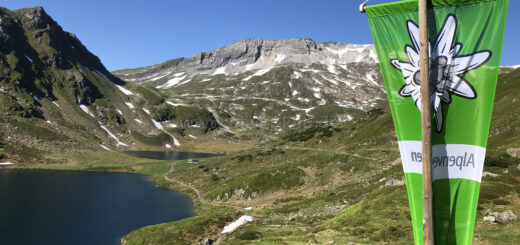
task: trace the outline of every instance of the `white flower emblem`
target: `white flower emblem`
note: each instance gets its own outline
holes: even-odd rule
[[[441,102],[445,104],[451,103],[451,96],[452,94],[469,99],[473,99],[477,96],[475,91],[471,85],[464,78],[464,74],[468,71],[476,69],[488,61],[492,54],[491,51],[481,51],[468,55],[457,56],[462,48],[462,43],[456,43],[453,47],[457,26],[457,16],[449,14],[446,18],[433,48],[430,42],[428,42],[429,47],[430,65],[430,101],[435,116],[436,132],[441,132],[444,122]],[[400,89],[399,94],[404,97],[412,97],[418,109],[421,110],[419,50],[419,28],[413,21],[407,21],[408,32],[414,47],[407,45],[405,47],[409,62],[400,61],[397,59],[391,59],[390,62],[395,68],[401,71],[405,80],[405,85]]]

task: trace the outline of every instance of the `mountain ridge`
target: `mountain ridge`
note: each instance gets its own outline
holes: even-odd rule
[[[333,123],[352,119],[362,112],[381,107],[386,97],[373,45],[356,45],[333,42],[317,43],[310,39],[267,40],[255,39],[245,39],[212,51],[199,53],[189,58],[174,59],[154,66],[116,71],[113,74],[130,83],[152,86],[162,91],[179,104],[193,104],[214,112],[220,124],[234,133],[238,134],[253,131],[277,135],[288,128],[317,123]]]
[[[161,92],[149,87],[129,84],[108,72],[98,57],[93,54],[72,34],[63,30],[61,26],[48,15],[42,7],[11,10],[0,8],[0,122],[2,129],[0,139],[4,146],[0,148],[0,153],[4,159],[22,164],[47,161],[79,149],[122,151],[130,149],[161,149],[189,147],[199,140],[212,140],[220,127],[210,112],[200,107],[188,105],[173,105]],[[196,140],[188,135],[201,138]]]
[[[307,64],[322,63],[328,65],[335,63],[344,64],[354,62],[363,62],[378,63],[373,45],[349,44],[329,41],[327,42],[317,43],[311,39],[307,38],[290,39],[282,40],[267,40],[251,38],[235,42],[212,51],[207,51],[198,53],[188,58],[178,58],[169,60],[159,64],[131,69],[126,69],[113,71],[113,73],[131,82],[135,82],[139,83],[146,82],[146,79],[158,80],[157,76],[153,77],[145,76],[151,73],[161,72],[160,70],[170,68],[164,77],[181,70],[189,76],[200,74],[226,74],[239,73],[251,70],[267,69],[278,64],[298,63]],[[361,54],[366,54],[366,56],[358,56]],[[195,67],[197,69],[189,69]],[[356,55],[354,59],[354,52]]]

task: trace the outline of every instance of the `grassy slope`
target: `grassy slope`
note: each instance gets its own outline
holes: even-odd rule
[[[96,56],[89,52],[73,34],[66,32],[41,8],[22,9],[13,11],[0,7],[1,27],[5,39],[0,40],[0,129],[0,161],[13,162],[17,165],[27,165],[69,161],[68,155],[77,150],[101,150],[103,145],[114,151],[123,151],[131,149],[166,150],[165,144],[173,145],[172,138],[156,128],[151,119],[169,119],[164,125],[175,123],[177,128],[167,129],[181,142],[181,147],[174,150],[187,151],[232,152],[251,147],[251,142],[242,146],[227,142],[232,136],[218,138],[222,130],[214,130],[217,124],[213,114],[202,108],[191,106],[172,106],[166,103],[164,94],[154,88],[129,84],[110,74]],[[99,125],[101,124],[130,147],[120,147],[114,139]],[[211,142],[220,147],[198,146],[199,142]],[[95,116],[90,116],[79,107],[81,103]],[[131,103],[136,109],[130,109],[127,103]],[[188,127],[196,123],[198,128]],[[144,108],[149,110],[150,116]]]
[[[384,179],[401,179],[402,173],[390,112],[383,110],[371,112],[352,121],[332,127],[328,126],[316,127],[299,132],[288,133],[279,140],[235,154],[212,159],[202,159],[198,165],[189,164],[185,161],[161,161],[136,158],[113,152],[85,150],[77,152],[67,151],[59,152],[63,158],[34,167],[107,171],[123,171],[147,174],[162,187],[184,191],[194,198],[198,216],[175,222],[146,227],[130,233],[124,238],[127,244],[149,243],[154,244],[178,243],[191,244],[207,238],[216,238],[223,226],[242,214],[249,214],[255,216],[255,222],[226,238],[224,244],[246,244],[253,242],[260,244],[301,244],[311,242],[324,243],[333,240],[337,243],[354,242],[372,244],[378,243],[407,244],[411,241],[411,225],[405,186],[379,188],[385,183]],[[502,75],[498,89],[487,160],[485,170],[501,175],[496,178],[485,178],[482,184],[475,235],[475,244],[504,244],[519,243],[520,231],[519,222],[506,225],[487,225],[482,222],[482,216],[486,209],[500,210],[511,209],[520,215],[520,161],[505,154],[505,149],[518,146],[520,142],[514,133],[518,128],[515,118],[514,96],[519,91],[518,72]],[[164,175],[197,189],[203,198],[199,201],[193,189],[164,179]],[[242,208],[253,206],[253,211],[246,211]],[[174,171],[168,173],[173,163]],[[64,165],[62,159],[70,159]]]
[[[163,238],[180,239],[176,229],[186,232],[191,228],[199,231],[197,238],[186,243],[201,241],[205,238],[216,238],[218,234],[216,227],[223,228],[223,223],[213,224],[212,229],[205,229],[207,224],[198,220],[215,220],[215,214],[220,221],[246,213],[255,216],[255,222],[243,228],[226,239],[223,244],[305,244],[309,242],[326,243],[332,240],[341,244],[349,242],[372,244],[380,243],[409,244],[412,239],[410,217],[405,186],[383,187],[386,179],[399,179],[403,176],[390,113],[384,110],[374,111],[351,122],[344,123],[334,127],[316,127],[301,132],[288,134],[279,141],[263,145],[256,149],[213,159],[202,159],[198,165],[191,165],[181,161],[174,162],[175,170],[168,176],[189,184],[199,190],[206,201],[213,205],[235,205],[226,212],[211,211],[206,214],[203,209],[198,209],[200,216],[181,221],[149,227],[135,231],[124,237],[130,242],[142,241],[143,237],[153,237],[157,243],[166,242]],[[515,96],[520,88],[518,81],[519,71],[501,76],[497,94],[488,154],[484,171],[500,174],[497,178],[487,177],[483,179],[477,214],[474,244],[503,244],[520,243],[520,222],[504,225],[491,225],[482,223],[482,217],[486,209],[501,211],[509,209],[520,215],[520,160],[504,153],[508,147],[518,147],[520,141],[517,137],[519,123],[515,119],[518,111],[515,106]],[[192,193],[190,189],[168,183],[158,182]],[[254,207],[253,211],[243,211],[248,206]],[[188,233],[187,237],[192,237],[192,233]]]
[[[299,132],[288,133],[279,140],[235,154],[212,159],[203,159],[196,165],[181,161],[161,161],[140,159],[113,152],[85,150],[79,152],[65,151],[59,153],[63,158],[34,167],[111,171],[124,171],[148,174],[159,186],[184,191],[197,200],[196,188],[203,198],[195,201],[198,216],[175,222],[146,227],[130,233],[124,238],[127,244],[158,244],[177,243],[192,244],[207,238],[216,238],[223,226],[242,214],[249,214],[255,216],[255,222],[226,238],[225,244],[305,244],[309,242],[326,243],[333,240],[337,243],[354,242],[372,244],[382,243],[409,244],[411,240],[411,225],[405,186],[379,188],[385,183],[384,179],[401,179],[402,173],[390,112],[383,110],[377,110],[335,127],[327,126],[315,127]],[[519,71],[501,76],[496,101],[485,171],[499,174],[498,178],[485,178],[482,184],[475,235],[475,244],[503,244],[520,243],[520,222],[506,225],[487,225],[482,222],[482,216],[486,209],[501,210],[510,209],[520,215],[520,161],[505,154],[507,148],[519,146],[520,141],[517,137],[519,122],[515,96],[520,88],[518,83]],[[164,175],[181,182],[172,182],[165,180]],[[253,206],[253,211],[246,211],[242,208]],[[62,159],[69,159],[66,165],[62,164]],[[172,163],[175,171],[169,172]]]

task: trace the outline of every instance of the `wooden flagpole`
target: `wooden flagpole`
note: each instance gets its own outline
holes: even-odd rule
[[[429,59],[429,47],[427,23],[427,0],[418,0],[419,23],[420,57],[421,111],[422,141],[423,177],[423,221],[424,245],[434,245],[433,226],[432,203],[433,194],[432,190],[431,155],[431,113],[430,106]]]

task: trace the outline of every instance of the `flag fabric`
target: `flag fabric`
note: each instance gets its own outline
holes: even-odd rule
[[[428,6],[428,29],[430,64],[430,100],[432,115],[432,170],[433,192],[433,215],[435,244],[471,244],[472,240],[478,199],[498,73],[507,12],[508,0],[431,0]],[[421,115],[419,52],[418,2],[414,0],[405,0],[390,3],[368,6],[366,10],[386,89],[395,127],[403,165],[411,213],[415,244],[423,244]]]

